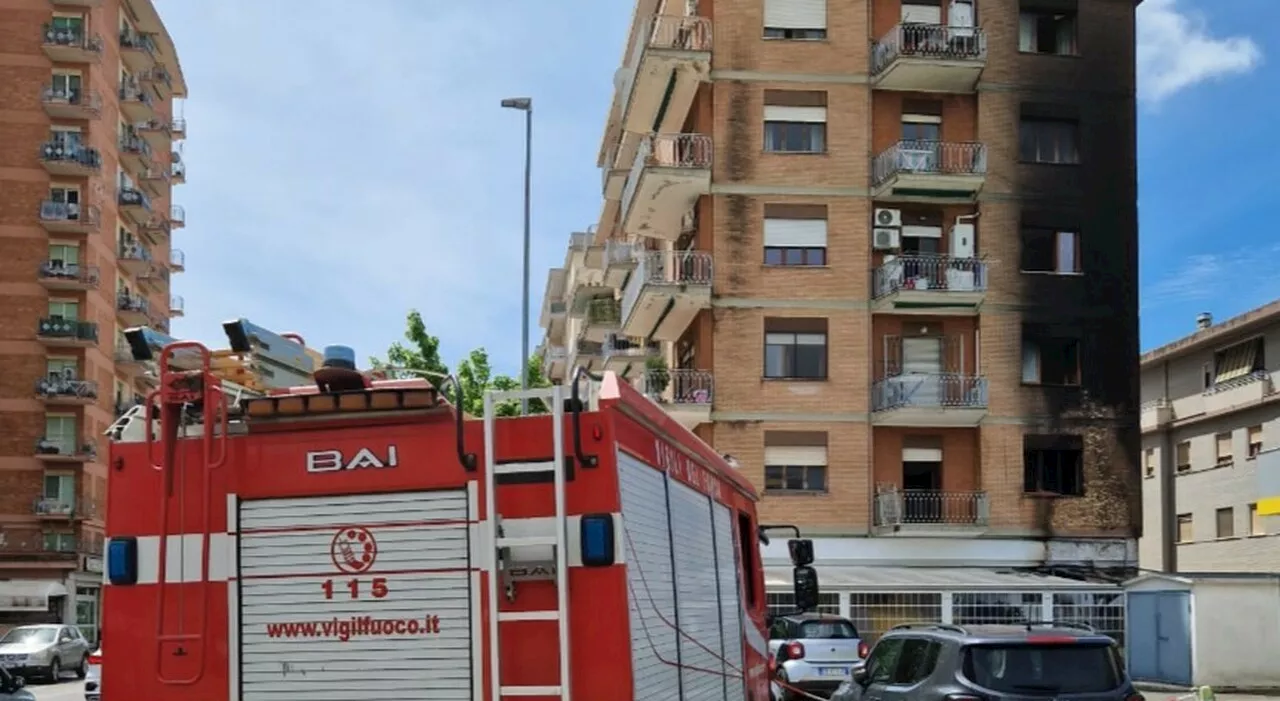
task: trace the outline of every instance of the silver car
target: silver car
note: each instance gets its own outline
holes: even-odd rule
[[[849,678],[852,669],[864,660],[868,653],[868,646],[862,641],[854,623],[843,617],[813,613],[775,617],[770,629],[769,647],[773,698],[779,701],[790,701],[814,696],[829,697],[843,681]]]
[[[4,668],[0,667],[0,701],[36,701],[35,696],[29,691],[25,689],[25,681],[20,677],[16,677],[8,673]]]
[[[75,626],[56,624],[22,626],[11,629],[0,639],[0,667],[4,667],[10,674],[28,679],[39,677],[52,682],[59,680],[64,670],[74,670],[78,678],[83,679],[87,675],[90,644]]]

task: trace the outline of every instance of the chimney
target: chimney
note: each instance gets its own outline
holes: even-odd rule
[[[1213,323],[1213,318],[1211,313],[1207,312],[1202,312],[1196,316],[1196,324],[1198,329],[1201,330],[1209,328]]]

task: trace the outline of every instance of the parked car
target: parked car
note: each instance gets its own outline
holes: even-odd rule
[[[22,677],[15,676],[6,671],[3,667],[0,667],[0,701],[36,701],[34,696],[30,691],[25,689],[25,683]]]
[[[852,621],[839,616],[813,613],[778,616],[771,624],[769,646],[773,698],[782,701],[805,698],[803,694],[825,696],[831,694],[869,652]]]
[[[897,701],[922,701],[942,698],[959,700],[1022,701],[1038,698],[1059,701],[1145,701],[1128,676],[1123,663],[1123,655],[1115,641],[1086,625],[1064,622],[963,626],[947,624],[905,624],[894,627],[878,640],[862,668],[855,669],[832,697],[832,701],[857,701],[883,699]]]
[[[102,653],[101,645],[89,656],[87,675],[85,679],[85,701],[100,701],[101,695]]]
[[[10,629],[0,640],[0,665],[14,675],[28,679],[40,677],[52,682],[59,680],[63,670],[74,670],[78,678],[83,679],[87,675],[89,651],[89,644],[77,627],[57,624],[23,625]]]

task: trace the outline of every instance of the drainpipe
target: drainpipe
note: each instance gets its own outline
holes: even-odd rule
[[[1177,554],[1177,480],[1175,465],[1176,452],[1173,436],[1172,420],[1169,425],[1162,428],[1160,432],[1160,442],[1159,481],[1161,490],[1159,506],[1160,512],[1161,571],[1168,573],[1178,572]],[[1170,375],[1170,362],[1166,360],[1163,364],[1163,379],[1162,398],[1169,401]]]

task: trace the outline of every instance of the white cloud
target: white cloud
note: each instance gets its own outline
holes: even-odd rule
[[[1280,296],[1280,281],[1266,262],[1280,256],[1280,242],[1266,246],[1251,246],[1219,253],[1191,254],[1169,272],[1142,289],[1140,307],[1145,311],[1187,303],[1228,299],[1270,299]]]
[[[1137,64],[1139,97],[1150,103],[1158,103],[1180,91],[1200,83],[1248,73],[1263,61],[1260,47],[1248,36],[1214,37],[1203,18],[1192,11],[1179,8],[1177,0],[1145,0],[1137,12]]]

